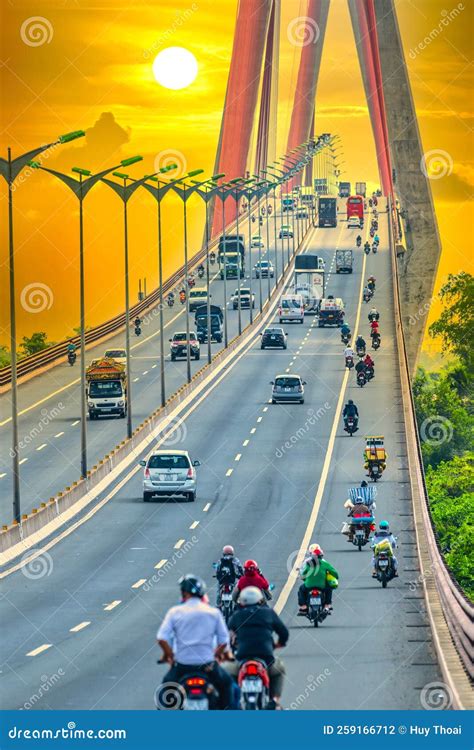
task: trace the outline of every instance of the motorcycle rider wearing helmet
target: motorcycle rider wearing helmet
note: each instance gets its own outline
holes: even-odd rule
[[[389,524],[386,520],[382,520],[379,525],[379,529],[375,533],[372,539],[372,548],[374,551],[372,562],[373,567],[372,576],[376,578],[376,570],[375,568],[376,558],[381,548],[387,549],[391,558],[395,577],[398,577],[398,562],[394,552],[397,546],[397,541],[390,530]]]
[[[224,667],[233,677],[237,678],[241,662],[250,659],[261,659],[267,666],[270,683],[270,696],[275,708],[279,708],[279,704],[282,692],[285,669],[283,662],[274,655],[274,649],[284,647],[287,643],[289,636],[289,631],[275,611],[264,605],[264,595],[259,588],[252,586],[245,588],[241,593],[239,599],[240,608],[231,616],[228,624],[232,642],[237,641],[235,656],[237,661],[225,663]],[[273,633],[277,633],[278,639],[276,646],[273,640]]]
[[[308,608],[308,594],[311,589],[316,588],[322,592],[324,599],[324,609],[329,613],[332,609],[332,589],[328,584],[326,575],[331,574],[334,578],[338,579],[339,575],[336,569],[324,559],[324,552],[317,544],[310,559],[305,561],[300,571],[300,575],[303,581],[298,590],[298,594],[299,614],[305,615]]]
[[[365,372],[366,368],[366,366],[364,362],[365,361],[361,359],[356,363],[355,367],[356,373],[358,373],[362,371]]]
[[[345,425],[349,417],[354,417],[356,425],[358,424],[359,414],[357,406],[354,403],[352,399],[349,399],[343,410],[343,418]]]
[[[242,590],[247,587],[250,586],[256,587],[262,591],[266,599],[268,600],[272,598],[269,588],[269,583],[265,577],[261,573],[256,561],[252,560],[247,560],[244,564],[244,572],[242,577],[238,581],[233,593],[233,600],[236,602]]]
[[[368,314],[368,319],[370,323],[374,320],[379,320],[379,313],[376,307],[372,307]]]
[[[178,682],[183,676],[191,671],[203,672],[219,693],[218,700],[219,709],[224,710],[230,708],[232,701],[232,682],[226,671],[220,667],[216,660],[221,659],[229,652],[229,634],[221,612],[203,601],[206,591],[206,585],[199,577],[188,574],[179,579],[182,600],[181,604],[170,608],[157,632],[157,641],[163,651],[163,660],[169,663],[171,667],[163,678],[163,684],[170,682]]]
[[[366,347],[366,342],[362,336],[360,335],[359,334],[355,342],[356,350],[360,348],[365,349]]]
[[[364,250],[369,250],[370,252],[370,244],[367,240],[364,245]]]
[[[368,505],[366,504],[362,495],[357,495],[354,504],[350,503],[350,505],[345,504],[345,507],[349,507],[348,517],[355,519],[359,522],[362,522],[361,519],[368,519],[373,522],[372,512]],[[352,542],[354,534],[354,525],[349,522],[348,538],[348,542]],[[366,537],[368,540],[368,537],[370,530],[369,528],[370,524],[366,521],[367,524],[366,529]]]
[[[222,551],[222,555],[216,567],[216,577],[219,584],[217,598],[217,606],[220,606],[221,602],[221,592],[224,585],[234,586],[237,580],[242,577],[244,573],[242,565],[239,559],[235,556],[234,549],[231,545],[225,545]]]
[[[370,325],[371,331],[371,335],[373,338],[374,334],[379,334],[379,322],[375,319],[374,321],[373,319]]]
[[[348,323],[343,323],[340,330],[341,334],[342,335],[346,335],[350,337],[351,331],[350,327],[346,324]]]
[[[349,358],[354,358],[354,352],[353,348],[349,345],[348,344],[344,351],[344,356],[346,361]]]
[[[374,368],[375,364],[369,353],[367,353],[363,360],[363,362],[366,368],[369,372],[367,373],[372,376],[374,376]]]

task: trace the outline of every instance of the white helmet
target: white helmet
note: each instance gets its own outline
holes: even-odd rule
[[[239,598],[239,602],[241,606],[250,606],[258,604],[263,600],[263,594],[261,590],[257,587],[253,586],[249,586],[244,588],[240,594]]]

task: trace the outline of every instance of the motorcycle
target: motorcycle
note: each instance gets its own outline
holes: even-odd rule
[[[381,551],[377,556],[375,562],[376,579],[382,583],[382,587],[386,588],[389,581],[393,579],[395,573],[391,559],[387,552]]]
[[[323,592],[318,589],[314,588],[309,591],[309,601],[308,608],[305,614],[307,617],[313,624],[315,628],[326,619],[329,613],[328,611],[324,609],[323,600]]]
[[[372,294],[368,291],[364,291],[363,298],[364,302],[367,303],[369,302],[372,297]]]
[[[370,237],[373,238],[375,234],[375,231],[373,227],[371,227],[370,232]]]
[[[345,421],[345,425],[344,429],[352,438],[352,436],[358,429],[358,424],[356,418],[353,416],[348,416]]]
[[[164,683],[159,685],[156,689],[154,695],[154,702],[157,710],[214,710],[217,706],[218,693],[214,685],[210,682],[205,673],[190,668],[190,672],[182,677],[175,683]],[[157,663],[163,663],[160,659]]]
[[[377,252],[377,245],[378,244],[374,243],[373,242],[372,249],[373,254],[376,254]]]
[[[353,368],[354,364],[353,358],[352,356],[348,356],[346,357],[345,358],[345,367],[349,369],[349,370]]]
[[[364,546],[368,543],[370,535],[370,531],[373,530],[371,524],[367,522],[360,521],[356,519],[352,519],[350,524],[351,528],[352,536],[352,544],[357,547],[360,552]]]
[[[184,294],[180,294],[180,300],[181,304],[185,304],[186,300],[186,295]]]
[[[376,350],[380,347],[381,343],[381,338],[379,333],[377,333],[372,336],[372,347],[375,351]]]
[[[349,333],[341,333],[341,342],[345,344],[348,344],[350,340],[351,336],[351,334]]]
[[[137,337],[141,335],[141,321],[138,317],[134,322],[134,332]]]
[[[214,253],[211,253],[209,257],[211,265],[214,265],[216,261],[216,257]]]
[[[370,381],[374,376],[374,370],[373,366],[367,366],[366,369],[366,375],[367,381]]]
[[[369,312],[368,317],[368,319],[370,323],[374,321],[375,320],[379,321],[380,316],[379,312],[373,313],[374,312]]]
[[[195,285],[195,280],[192,276],[188,278],[187,283],[189,287],[189,288],[193,288]]]
[[[198,271],[198,275],[199,279],[202,279],[204,276],[204,268],[199,268]]]
[[[174,303],[174,297],[168,297],[167,299],[167,303],[170,308],[173,307]]]
[[[75,364],[76,358],[77,356],[75,351],[69,351],[67,355],[69,365],[72,366]]]
[[[370,252],[370,245],[365,245],[364,247],[364,251],[367,256]]]
[[[223,584],[221,588],[220,597],[221,603],[219,608],[227,624],[234,611],[234,603],[232,598],[233,586],[229,584]]]
[[[241,664],[238,675],[238,683],[241,695],[240,701],[242,710],[266,710],[270,702],[270,681],[267,666],[261,659],[248,659]]]
[[[373,482],[377,482],[380,477],[382,476],[383,470],[379,463],[377,461],[373,461],[369,463],[368,470],[368,475]]]
[[[359,236],[356,240],[356,246],[359,248],[361,246],[362,242],[361,238]]]
[[[359,370],[357,373],[357,385],[363,388],[367,381],[366,374],[364,370]]]

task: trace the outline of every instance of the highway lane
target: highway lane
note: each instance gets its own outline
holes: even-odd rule
[[[289,349],[285,352],[259,351],[258,340],[207,400],[186,419],[187,435],[183,445],[203,461],[197,503],[141,503],[139,474],[135,475],[100,513],[42,558],[48,574],[37,578],[33,568],[6,578],[0,612],[8,637],[2,645],[3,706],[22,706],[45,676],[60,675],[35,708],[151,708],[153,688],[163,670],[155,666],[154,632],[167,607],[177,599],[176,582],[180,574],[192,570],[211,580],[212,564],[224,542],[234,543],[241,558],[255,556],[279,593],[283,590],[296,551],[301,544],[320,477],[343,376],[342,350],[337,329],[318,330],[308,318],[303,326],[289,326]],[[288,670],[285,703],[295,708],[357,707],[365,697],[365,708],[385,706],[415,708],[416,690],[438,675],[428,646],[423,642],[426,622],[404,610],[422,604],[406,597],[407,580],[417,579],[410,534],[400,532],[402,576],[385,591],[371,581],[367,568],[370,554],[350,548],[338,532],[344,518],[345,488],[362,478],[362,442],[355,437],[351,440],[339,429],[317,527],[317,537],[342,575],[333,615],[317,632],[295,615],[295,591],[282,614],[291,627],[291,640],[285,656]],[[356,397],[372,427],[385,428],[390,459],[387,474],[380,485],[378,519],[382,512],[410,527],[411,519],[406,487],[399,483],[405,477],[397,456],[395,422],[403,419],[398,404],[386,396],[390,385],[395,382],[393,352],[385,338],[377,362],[376,379]],[[305,405],[268,405],[269,379],[288,367],[308,380]],[[355,319],[363,259],[358,254],[356,273],[347,277],[330,276],[330,291],[345,298],[349,322]],[[377,303],[383,311],[390,311],[390,288],[380,281],[389,277],[388,255],[381,253],[373,260],[378,280]],[[327,229],[327,244],[334,244],[340,232]],[[51,647],[35,656],[25,656],[48,643]],[[283,446],[293,436],[298,437],[290,449]],[[428,666],[412,666],[410,659]],[[405,630],[402,624],[420,626]]]
[[[71,368],[65,363],[22,384],[19,390],[19,421],[22,511],[26,513],[77,479],[79,475],[80,417],[80,391],[78,366]],[[141,423],[160,403],[159,348],[159,314],[150,314],[145,318],[142,338],[137,341],[132,338],[131,379],[134,427]],[[5,522],[11,519],[11,462],[8,457],[11,447],[11,423],[9,419],[9,392],[0,397],[0,516]],[[125,421],[115,418],[88,422],[88,463],[91,467],[124,438],[126,430]],[[181,360],[171,364],[168,339],[174,331],[185,329],[185,308],[177,301],[174,307],[164,311],[166,355],[166,386],[169,395],[186,382],[186,362]],[[229,341],[238,333],[238,312],[233,310],[229,302],[230,296],[237,286],[237,280],[227,281],[227,301],[224,300],[224,286],[214,266],[211,286],[212,302],[222,306],[227,303]],[[281,272],[282,248],[287,259],[287,240],[277,242],[277,249],[271,241],[269,250],[263,248],[260,255],[265,259],[269,257]],[[105,343],[92,348],[87,354],[87,361],[101,355],[106,348],[124,347],[124,331]],[[247,251],[246,266],[246,278],[241,281],[242,286],[248,285],[250,270],[258,259],[258,249],[252,248]],[[201,347],[201,360],[191,364],[193,374],[207,362],[207,343]],[[262,279],[263,303],[274,284],[276,279]],[[252,287],[256,294],[256,312],[259,306],[259,281],[252,277]],[[242,327],[249,322],[250,314],[248,310],[242,310]],[[248,222],[238,229],[248,237]],[[275,220],[272,216],[269,226],[271,240]],[[222,349],[221,345],[212,343],[213,354]],[[283,221],[279,214],[276,218],[277,229]],[[194,328],[194,316],[190,315],[190,329]],[[267,239],[264,225],[262,238]],[[275,251],[279,256],[275,264]],[[252,223],[252,233],[257,231]],[[204,285],[198,279],[197,286]]]

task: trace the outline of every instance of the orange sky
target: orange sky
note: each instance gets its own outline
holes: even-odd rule
[[[22,0],[13,6],[3,4],[1,30],[1,155],[10,144],[15,155],[70,130],[86,128],[88,139],[56,149],[43,163],[66,172],[73,166],[97,169],[138,153],[145,159],[129,171],[135,177],[152,171],[172,157],[185,169],[204,168],[206,176],[212,174],[224,100],[237,4],[236,0],[162,0],[158,3],[67,0],[42,2],[40,11],[30,0]],[[472,32],[472,3],[455,5],[461,12],[435,36],[432,32],[451,9],[441,0],[397,0],[398,13],[425,152],[438,148],[447,153],[450,174],[432,182],[443,249],[437,287],[449,272],[472,268],[472,235],[466,211],[474,180],[472,156],[472,85],[469,72]],[[62,184],[44,174],[27,175],[15,192],[15,232],[19,336],[42,330],[58,341],[78,325],[78,205]],[[341,134],[347,179],[379,183],[372,136],[346,1],[332,0],[318,87],[316,131]],[[86,253],[88,325],[98,324],[123,309],[121,204],[111,191],[99,184],[86,200]],[[147,277],[148,288],[155,286],[157,278],[155,203],[139,190],[130,204],[131,293],[135,300],[140,277]],[[277,141],[279,152],[284,153],[291,111],[292,91],[297,73],[299,49],[288,42],[287,25],[294,17],[306,14],[304,0],[283,0]],[[172,44],[192,50],[199,63],[199,74],[190,88],[174,92],[160,87],[153,78],[151,64],[157,52]],[[177,198],[167,198],[164,204],[165,270],[167,274],[182,262],[182,210]],[[26,310],[20,293],[30,285],[46,285],[49,307],[39,314]],[[203,210],[198,198],[190,202],[190,252],[198,248],[202,235]],[[6,190],[1,183],[2,239],[0,283],[6,289]],[[43,16],[44,44],[28,38],[28,20],[37,15]],[[7,295],[0,295],[1,341],[7,341]],[[439,312],[439,305],[432,305],[431,317]],[[418,46],[431,33],[423,51]]]

